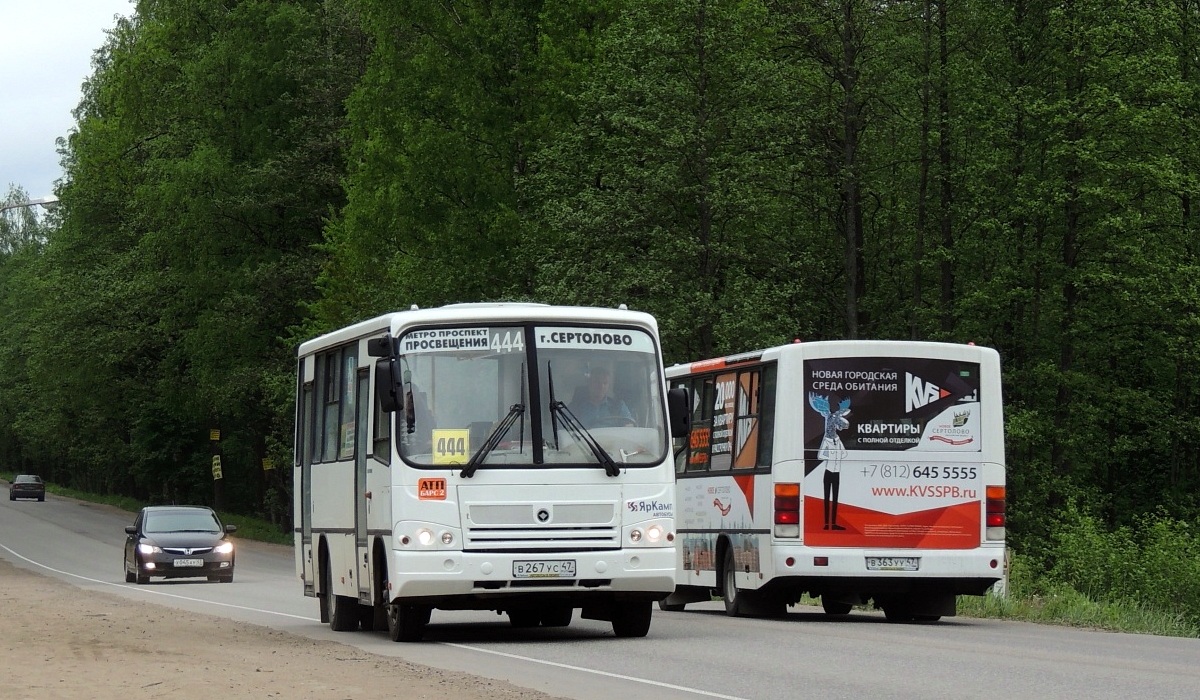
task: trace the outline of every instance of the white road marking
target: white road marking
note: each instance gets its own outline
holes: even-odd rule
[[[736,696],[725,695],[688,687],[658,681],[555,662],[468,645],[444,642],[433,643],[471,651],[494,655],[526,662],[597,675],[724,700],[747,700]],[[37,567],[62,575],[76,578],[93,583],[199,603],[314,622],[320,621],[316,618],[194,598],[130,585],[126,583],[116,583],[92,578],[53,568],[24,556],[0,543],[1,548],[18,558]]]

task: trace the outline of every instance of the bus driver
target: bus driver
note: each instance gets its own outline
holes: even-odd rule
[[[576,394],[569,408],[586,428],[632,426],[635,422],[632,412],[625,402],[609,395],[611,383],[611,372],[605,367],[593,367],[589,373],[587,383]]]

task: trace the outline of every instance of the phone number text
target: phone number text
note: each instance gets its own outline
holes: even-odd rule
[[[979,475],[977,466],[923,465],[878,463],[865,465],[860,472],[863,476],[869,478],[892,479],[902,480],[909,479],[973,480]]]

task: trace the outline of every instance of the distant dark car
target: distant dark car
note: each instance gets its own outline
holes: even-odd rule
[[[125,544],[123,561],[126,582],[148,583],[151,577],[177,578],[188,577],[207,577],[209,581],[233,582],[235,555],[234,544],[227,536],[236,531],[236,526],[223,524],[211,508],[200,506],[151,506],[142,509],[133,524],[124,528],[128,536]]]
[[[18,498],[35,499],[39,501],[44,501],[46,492],[44,483],[40,476],[33,475],[17,475],[10,485],[9,494],[10,500],[17,500]]]

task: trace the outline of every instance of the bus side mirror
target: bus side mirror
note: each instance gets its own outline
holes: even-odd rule
[[[395,364],[391,358],[383,358],[376,361],[375,366],[375,395],[381,410],[386,413],[392,413],[399,408],[396,377],[394,372]]]
[[[368,340],[368,356],[375,357],[388,357],[390,353],[390,337],[386,336],[379,338],[372,338]]]
[[[678,387],[668,390],[667,399],[670,428],[672,438],[678,438],[688,436],[691,430],[691,423],[692,415],[690,398],[688,389],[683,387]]]

